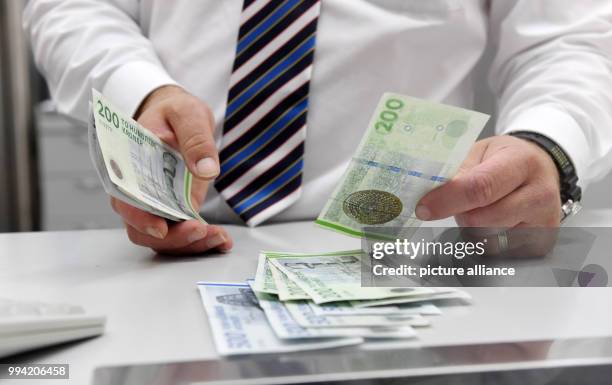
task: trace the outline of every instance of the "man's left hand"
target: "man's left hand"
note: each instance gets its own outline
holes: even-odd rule
[[[496,227],[509,228],[517,226],[543,227],[557,227],[560,222],[560,194],[559,175],[555,164],[550,156],[537,145],[526,140],[510,136],[496,136],[476,142],[456,176],[447,183],[431,191],[422,198],[416,208],[416,216],[423,220],[434,220],[454,216],[459,225],[465,227]]]

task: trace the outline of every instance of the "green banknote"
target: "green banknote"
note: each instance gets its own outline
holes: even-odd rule
[[[410,304],[399,306],[392,305],[388,306],[368,307],[354,307],[348,302],[336,302],[318,305],[310,301],[309,304],[316,315],[327,316],[346,316],[379,315],[440,315],[441,311],[438,307],[431,303],[424,303]]]
[[[321,327],[326,328],[366,327],[382,327],[405,326],[422,327],[432,325],[427,319],[419,314],[401,314],[379,315],[342,315],[310,317],[304,317],[303,311],[299,311],[300,307],[304,307],[304,303],[299,301],[290,301],[284,303],[285,307],[299,325],[306,328],[317,328]],[[309,310],[312,310],[309,304],[306,304]]]
[[[92,107],[89,134],[90,142],[90,155],[107,192],[118,199],[154,214],[174,220],[202,219],[192,206],[190,197],[191,193],[192,175],[188,170],[180,153],[163,142],[155,135],[118,109],[98,91],[92,90]]]
[[[416,203],[427,192],[450,179],[456,172],[490,116],[481,113],[387,92],[381,98],[365,134],[341,181],[324,207],[316,221],[321,226],[354,236],[377,236],[388,237],[396,235],[383,230],[391,228],[417,228],[420,223],[414,214]]]
[[[303,300],[310,299],[310,296],[305,292],[297,285],[287,277],[284,273],[279,270],[273,265],[269,264],[270,269],[275,283],[278,290],[278,299],[281,301],[288,301]]]
[[[278,290],[274,280],[272,274],[268,260],[268,252],[263,251],[259,253],[257,268],[255,276],[255,280],[251,286],[254,291],[259,293],[272,294],[278,294]]]
[[[346,252],[323,255],[313,255],[306,257],[293,255],[269,257],[269,262],[298,286],[317,304],[340,301],[384,299],[398,297],[411,296],[433,292],[432,288],[418,287],[361,287],[361,259],[364,255],[360,249]]]
[[[254,281],[252,285],[253,290],[257,292],[262,293],[278,295],[281,300],[286,300],[309,299],[307,295],[281,272],[276,269],[276,278],[273,274],[274,267],[270,264],[270,260],[275,258],[292,256],[301,258],[325,255],[344,255],[348,251],[342,251],[322,253],[303,253],[285,252],[261,251],[259,255],[257,267]],[[351,253],[357,253],[361,250],[352,250]],[[279,281],[283,278],[283,282]]]
[[[442,287],[438,288],[430,288],[434,291],[430,293],[421,294],[410,296],[372,300],[358,300],[350,301],[350,305],[355,308],[367,308],[371,307],[376,308],[383,306],[397,305],[401,308],[405,306],[411,306],[411,304],[436,301],[453,300],[468,301],[472,298],[469,293],[459,289],[453,288],[447,288]]]

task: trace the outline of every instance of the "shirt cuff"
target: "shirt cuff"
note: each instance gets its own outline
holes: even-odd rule
[[[175,85],[177,84],[161,66],[156,64],[144,61],[133,61],[121,66],[110,75],[103,88],[102,94],[125,113],[133,116],[144,99],[154,90],[165,85]]]
[[[570,114],[563,111],[562,107],[551,105],[540,105],[523,111],[510,119],[508,123],[504,124],[502,134],[507,134],[516,131],[527,131],[537,133],[545,136],[557,143],[570,159],[576,170],[576,173],[579,179],[578,184],[583,190],[586,186],[586,178],[589,161],[589,147],[587,139],[583,130]]]

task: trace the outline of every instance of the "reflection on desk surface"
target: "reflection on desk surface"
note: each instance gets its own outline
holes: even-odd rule
[[[122,385],[151,384],[157,385],[190,384],[212,384],[229,383],[234,384],[319,383],[356,384],[431,384],[444,383],[452,375],[453,384],[546,384],[578,378],[584,380],[594,373],[593,379],[609,378],[612,373],[612,338],[572,339],[474,345],[464,345],[420,348],[416,347],[402,348],[392,342],[367,344],[360,348],[346,348],[316,352],[305,352],[277,355],[246,356],[238,358],[176,363],[98,368],[95,373],[94,385]]]

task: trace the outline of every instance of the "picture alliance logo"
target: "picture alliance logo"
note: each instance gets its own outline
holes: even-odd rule
[[[427,241],[423,239],[419,241],[410,241],[406,239],[401,240],[399,239],[392,242],[372,242],[371,253],[372,258],[379,260],[387,256],[404,256],[413,260],[418,256],[442,256],[453,257],[457,259],[462,259],[468,256],[481,256],[485,254],[485,246],[487,243],[487,239],[477,242],[467,241],[455,242]]]

